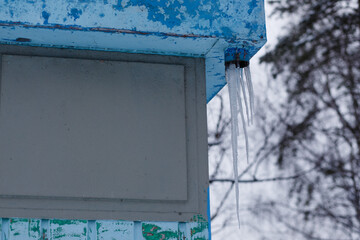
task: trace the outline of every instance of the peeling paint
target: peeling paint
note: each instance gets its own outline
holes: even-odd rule
[[[14,218],[10,219],[0,219],[0,236],[7,240],[38,240],[40,239],[55,240],[140,240],[209,240],[207,223],[206,219],[201,216],[194,216],[191,222],[184,223],[174,222],[142,222],[139,229],[135,229],[135,223],[130,221],[110,220],[103,220],[93,221],[96,225],[96,231],[93,235],[89,229],[88,221],[84,220],[50,220]]]
[[[196,216],[194,216],[193,221],[194,221],[191,225],[191,229],[190,231],[191,235],[191,239],[198,240],[207,240],[208,238],[208,223],[206,219],[200,215]]]
[[[36,1],[13,0],[0,2],[0,44],[17,44],[33,46],[54,47],[144,53],[183,56],[206,57],[207,98],[208,102],[226,83],[224,76],[224,49],[229,48],[238,48],[243,50],[242,58],[250,59],[265,43],[266,39],[264,4],[263,0],[236,0],[232,1],[224,0],[173,0],[169,1],[139,0],[72,0],[52,1],[48,0]]]
[[[248,14],[251,15],[254,9],[258,7],[258,1],[260,0],[251,0],[248,4],[249,7]]]
[[[92,27],[99,26],[109,28],[134,30],[139,31],[152,32],[177,33],[181,35],[194,34],[194,35],[213,36],[225,38],[234,41],[248,36],[251,29],[246,28],[246,23],[256,21],[260,27],[256,32],[252,33],[251,38],[255,38],[265,31],[265,23],[263,1],[257,0],[247,0],[243,1],[237,0],[232,1],[222,0],[217,1],[209,0],[181,0],[163,1],[141,0],[128,0],[126,1],[118,0],[111,4],[106,1],[98,1],[64,0],[56,3],[50,0],[36,1],[32,3],[19,0],[14,0],[0,3],[0,20],[4,21],[23,22],[31,25],[48,24],[50,15],[52,24],[79,25],[83,27]],[[38,19],[36,16],[37,12],[39,15]]]
[[[148,15],[147,17],[149,21],[159,22],[164,25],[171,29],[176,26],[180,26],[182,22],[188,18],[193,18],[197,17],[201,20],[209,20],[209,27],[211,27],[214,20],[221,17],[225,18],[229,16],[224,12],[220,9],[219,5],[216,1],[208,0],[204,0],[182,1],[178,0],[170,1],[159,1],[129,0],[124,6],[122,0],[118,0],[117,4],[113,5],[113,8],[119,11],[123,11],[127,8],[132,7],[145,7],[148,11]]]
[[[11,220],[10,218],[9,231],[9,239],[14,240],[38,239],[40,238],[40,220],[38,219],[30,219],[12,218]]]
[[[178,231],[168,230],[163,230],[159,225],[152,223],[143,223],[142,226],[142,233],[143,237],[147,240],[163,240],[178,239],[179,233]]]
[[[49,23],[48,20],[50,16],[50,13],[46,12],[47,11],[42,11],[42,16],[44,19],[43,25],[44,24],[48,24]]]
[[[72,8],[68,14],[68,16],[72,17],[75,21],[76,20],[82,15],[82,11],[81,9],[73,8]]]
[[[134,223],[129,221],[96,221],[96,223],[97,239],[101,240],[114,239],[118,239],[131,240],[134,235]]]
[[[50,220],[50,233],[51,239],[66,240],[88,240],[86,239],[87,233],[87,221],[83,220]]]

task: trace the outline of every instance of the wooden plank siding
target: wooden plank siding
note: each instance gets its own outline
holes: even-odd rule
[[[34,219],[14,218],[0,218],[0,240],[90,240],[175,240],[205,240],[209,239],[208,226],[208,222],[201,216],[194,216],[191,222],[153,222],[102,220],[91,221],[85,220]]]

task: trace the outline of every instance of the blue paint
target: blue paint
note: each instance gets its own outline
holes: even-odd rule
[[[55,3],[49,0],[35,1],[32,3],[24,3],[23,0],[13,0],[6,3],[0,3],[0,20],[12,20],[15,22],[26,22],[34,25],[39,24],[38,19],[34,18],[35,14],[41,9],[51,14],[51,21],[55,24],[59,24],[74,25],[81,16],[86,15],[82,22],[84,27],[98,26],[101,22],[101,26],[118,29],[133,29],[135,26],[139,31],[168,32],[188,35],[192,34],[206,36],[213,36],[226,39],[230,43],[235,43],[240,39],[255,39],[265,31],[264,18],[263,14],[264,10],[263,2],[259,0],[250,4],[251,0],[237,0],[231,2],[227,0],[177,0],[167,1],[139,0],[118,0],[113,4],[106,0],[66,0]],[[259,27],[256,32],[246,27],[246,22],[254,22],[258,22]],[[9,11],[6,15],[6,11],[13,10],[15,15],[9,17]],[[60,21],[67,17],[66,22]],[[250,16],[247,11],[252,13]]]
[[[81,9],[73,8],[72,8],[68,14],[68,16],[72,17],[75,21],[76,20],[82,15],[82,11]]]
[[[226,49],[225,54],[225,61],[231,61],[235,60],[238,55],[239,57],[239,59],[243,61],[249,61],[252,56],[256,54],[256,52],[260,49],[255,48],[251,45],[248,45],[248,43],[244,42],[242,46],[231,48]]]
[[[234,32],[228,27],[222,27],[221,29],[222,31],[222,35],[223,33],[224,37],[231,39],[234,38]]]
[[[258,7],[258,0],[250,0],[252,1],[248,3],[249,8],[248,13],[249,15],[252,14],[253,10]]]
[[[180,26],[185,19],[189,17],[193,18],[198,16],[202,20],[209,20],[211,26],[213,21],[217,18],[221,17],[225,17],[228,15],[226,13],[222,12],[217,1],[209,0],[202,0],[183,1],[179,0],[169,1],[138,0],[129,0],[124,7],[122,4],[122,0],[118,0],[116,4],[113,5],[113,8],[119,11],[123,11],[129,7],[145,7],[148,11],[147,19],[154,22],[158,22],[166,26],[170,29],[174,28],[176,26]],[[206,7],[210,10],[201,10],[201,8],[205,9]]]
[[[37,28],[53,30],[77,31],[88,32],[95,32],[118,33],[124,33],[137,35],[153,36],[157,36],[165,39],[169,37],[181,37],[181,35],[164,33],[162,32],[141,32],[134,28],[130,30],[119,29],[102,27],[103,28],[93,27],[84,27],[80,25],[74,24],[70,25],[64,24],[47,24],[46,26],[42,25],[30,25],[24,22],[9,22],[0,20],[0,26],[10,26],[14,27],[16,26],[28,28]],[[186,36],[186,39],[192,40],[201,39],[203,37],[194,35],[195,36]],[[208,37],[211,39],[215,39],[216,38]],[[62,21],[66,21],[65,17]],[[0,44],[1,42],[1,36],[0,38]],[[207,39],[206,37],[202,39]]]
[[[222,82],[224,83],[222,84],[217,84],[216,86],[212,86],[210,90],[211,91],[207,91],[207,103],[209,103],[216,95],[226,84],[225,78]]]
[[[45,11],[42,12],[42,16],[44,19],[44,24],[48,24],[48,20],[50,16],[50,13],[49,13]]]
[[[259,27],[257,22],[247,22],[245,26],[246,28],[250,29],[249,34],[248,32],[249,37],[251,35],[258,30],[258,26]]]
[[[224,56],[225,49],[238,49],[243,60],[248,60],[263,46],[266,41],[264,6],[263,0],[173,0],[169,1],[151,0],[86,0],[72,0],[54,1],[48,0],[34,1],[14,0],[0,2],[0,44],[17,44],[35,46],[129,52],[196,57],[206,57],[206,72],[207,102],[226,84],[224,65],[225,59],[232,56]],[[31,39],[31,42],[16,42],[17,38]]]

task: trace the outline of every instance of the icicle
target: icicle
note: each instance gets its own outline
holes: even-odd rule
[[[237,67],[237,72],[241,71],[240,72],[240,74],[237,73],[237,74],[239,77],[237,78],[240,82],[241,87],[242,91],[245,104],[246,109],[246,113],[247,117],[248,125],[250,125],[249,114],[247,98],[245,89],[245,85],[243,77],[243,70],[242,68],[238,69]],[[240,114],[242,112],[241,110]],[[250,94],[249,95],[250,97]]]
[[[247,84],[249,92],[250,108],[251,120],[251,124],[253,124],[254,108],[254,94],[252,81],[251,77],[250,68],[249,66],[244,68],[246,79]]]
[[[238,177],[238,164],[237,166],[238,153],[237,149],[238,144],[237,140],[239,131],[238,130],[238,119],[237,117],[238,113],[237,94],[236,90],[237,91],[235,75],[236,71],[235,72],[235,67],[236,66],[232,65],[226,70],[226,77],[228,84],[228,88],[230,101],[231,119],[231,130],[232,134],[231,135],[233,154],[233,167],[235,183],[236,203],[236,208],[237,216],[239,227],[240,228],[239,204],[239,198]]]
[[[243,130],[245,137],[246,153],[247,161],[249,164],[249,147],[247,129],[243,104],[244,103],[247,117],[247,121],[248,125],[253,124],[254,104],[254,95],[250,72],[247,64],[244,69],[245,75],[244,79],[243,72],[243,67],[237,68],[238,64],[228,64],[226,71],[226,79],[228,83],[228,88],[230,101],[231,117],[231,136],[233,155],[233,164],[234,178],[236,198],[236,208],[238,223],[240,228],[239,200],[238,163],[238,143],[239,129],[238,114],[240,113]],[[248,105],[247,95],[249,98],[249,103]],[[244,100],[245,101],[241,100],[243,95]],[[248,94],[245,93],[247,88]],[[246,86],[245,83],[245,77],[246,79]]]
[[[237,79],[238,79],[236,88],[237,90],[237,95],[239,110],[241,117],[244,135],[245,137],[245,143],[246,149],[247,163],[249,163],[248,148],[248,139],[246,123],[242,104],[240,88],[241,88],[244,96],[244,100],[246,104],[246,111],[248,119],[248,124],[249,122],[249,115],[247,107],[247,103],[245,91],[245,85],[241,78],[242,78],[242,74],[239,74],[239,72],[242,73],[242,69],[236,69],[236,75],[238,76]],[[236,123],[237,125],[238,127],[238,123]],[[239,83],[240,81],[240,85]]]

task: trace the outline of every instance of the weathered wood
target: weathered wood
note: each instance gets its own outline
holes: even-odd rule
[[[60,220],[54,219],[50,220],[44,219],[4,218],[0,219],[0,240],[111,240],[200,240],[208,240],[208,222],[201,216],[194,216],[191,222],[142,222],[103,220],[99,221],[73,220]]]
[[[31,219],[11,218],[9,224],[10,228],[9,235],[9,239],[16,240],[31,240],[40,239],[40,231],[41,221],[38,219]]]
[[[124,221],[96,221],[96,229],[97,239],[100,240],[114,239],[115,240],[130,240],[134,239],[134,222]]]

